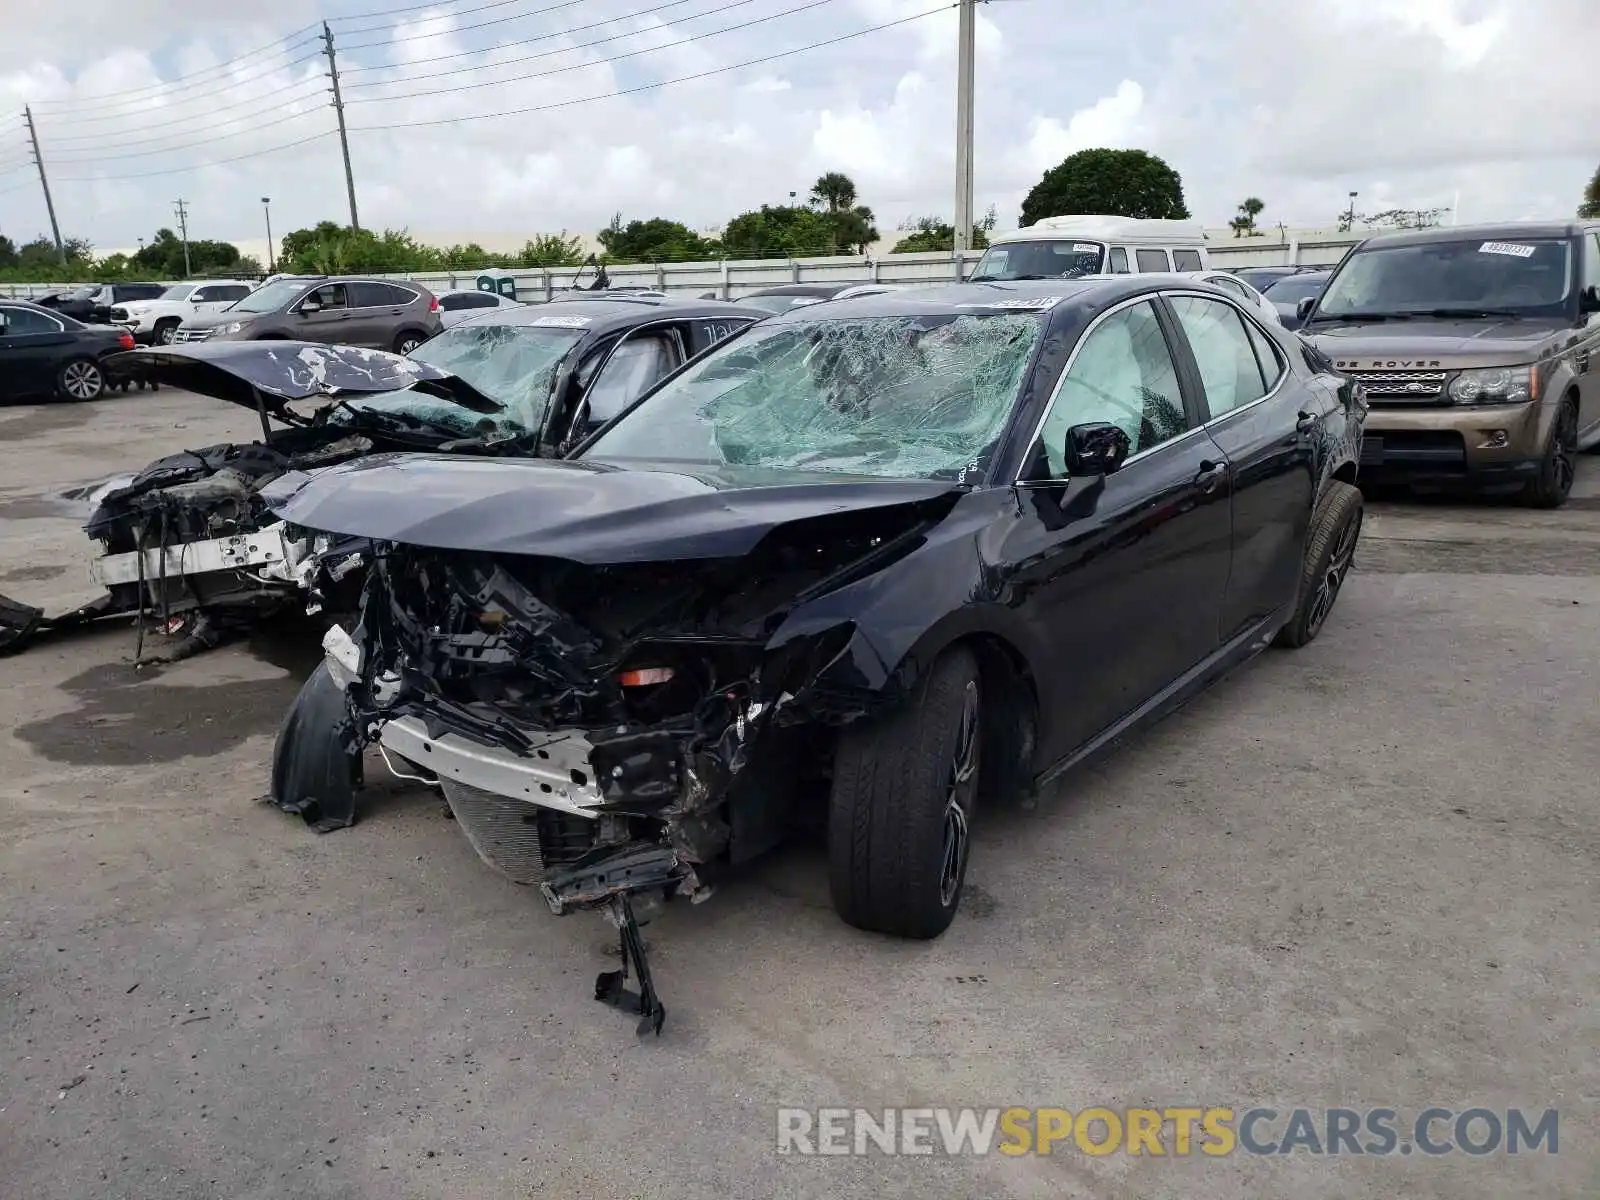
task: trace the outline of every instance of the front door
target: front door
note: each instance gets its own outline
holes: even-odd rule
[[[298,314],[293,324],[294,335],[301,340],[333,344],[350,344],[349,323],[350,314],[346,286],[341,283],[330,283],[317,286],[299,304]],[[307,300],[313,304],[313,310],[306,307]]]
[[[1184,339],[1206,405],[1206,431],[1229,463],[1233,506],[1233,549],[1231,573],[1223,608],[1222,639],[1228,640],[1293,602],[1297,594],[1318,474],[1313,430],[1340,405],[1337,381],[1329,377],[1312,381],[1310,389],[1301,388],[1274,342],[1229,303],[1206,297],[1178,294],[1167,298]]]
[[[0,334],[0,395],[15,397],[51,394],[56,386],[55,373],[66,358],[66,349],[73,340],[62,323],[51,316],[31,309],[0,305],[0,313],[6,317],[6,327]]]
[[[1001,539],[998,566],[1047,668],[1040,689],[1042,762],[1062,759],[1142,705],[1216,650],[1230,558],[1231,522],[1222,458],[1184,401],[1170,345],[1151,300],[1143,300],[1112,311],[1088,331],[1073,357],[1040,430],[1045,468],[1018,486],[1019,514]],[[1064,461],[1067,432],[1073,425],[1107,421],[1127,432],[1133,453],[1119,471],[1097,478],[1070,478]]]

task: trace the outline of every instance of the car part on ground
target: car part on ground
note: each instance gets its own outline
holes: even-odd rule
[[[121,375],[112,370],[106,359],[135,345],[128,331],[107,326],[86,325],[64,313],[21,301],[0,300],[0,399],[17,399],[35,396],[50,396],[69,401],[98,400],[110,383],[121,383]]]
[[[1372,407],[1363,448],[1363,476],[1375,483],[1434,489],[1463,487],[1508,493],[1535,507],[1554,508],[1566,502],[1572,486],[1577,451],[1600,448],[1600,220],[1443,227],[1373,236],[1352,249],[1317,299],[1305,301],[1303,336],[1362,386]]]
[[[563,461],[472,462],[422,455],[278,480],[267,503],[290,526],[369,542],[373,558],[357,623],[328,632],[325,661],[286,720],[274,750],[273,801],[325,830],[356,820],[362,748],[370,744],[436,775],[479,856],[518,882],[538,882],[554,913],[600,909],[623,928],[625,964],[646,978],[637,994],[608,974],[595,990],[658,1031],[661,1011],[636,932],[647,901],[706,898],[720,877],[777,844],[790,823],[830,796],[830,874],[840,915],[865,928],[919,938],[938,935],[959,905],[977,806],[1045,784],[1260,650],[1312,603],[1320,611],[1292,640],[1301,645],[1323,627],[1360,527],[1328,530],[1328,512],[1347,513],[1365,412],[1358,391],[1297,340],[1213,288],[1169,275],[1032,285],[993,284],[871,295],[776,315],[679,371]],[[1307,577],[1330,584],[1308,602]]]

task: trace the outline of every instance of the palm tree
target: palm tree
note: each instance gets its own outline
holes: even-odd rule
[[[1238,207],[1239,216],[1230,220],[1229,224],[1234,231],[1236,238],[1243,236],[1257,236],[1255,220],[1265,207],[1264,202],[1253,196],[1243,201]]]
[[[830,214],[855,208],[858,190],[849,177],[839,172],[828,172],[818,178],[810,192],[810,201],[813,205],[825,207]]]

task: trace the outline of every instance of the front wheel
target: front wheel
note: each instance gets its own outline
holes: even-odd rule
[[[176,333],[180,323],[178,320],[163,320],[156,325],[153,336],[153,342],[158,345],[170,345],[174,343],[176,338]]]
[[[59,372],[57,381],[58,391],[63,397],[77,401],[89,401],[97,399],[105,392],[107,386],[104,371],[94,362],[87,359],[77,359],[66,363]]]
[[[1560,507],[1568,500],[1575,476],[1578,414],[1575,405],[1564,402],[1555,420],[1537,476],[1525,485],[1522,495],[1523,502],[1531,507],[1549,509]]]
[[[948,927],[958,908],[969,856],[972,823],[980,779],[981,695],[979,663],[969,650],[957,646],[940,657],[917,686],[908,703],[876,721],[844,729],[836,750],[829,816],[830,891],[836,912],[848,923],[862,929],[916,939],[935,938]]]
[[[1362,493],[1353,485],[1334,480],[1314,516],[1304,560],[1297,604],[1292,619],[1276,634],[1275,645],[1298,649],[1315,639],[1331,611],[1352,565],[1360,533],[1364,509]]]

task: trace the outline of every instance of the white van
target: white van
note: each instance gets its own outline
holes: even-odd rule
[[[968,281],[1068,278],[1081,275],[1200,271],[1207,267],[1204,231],[1199,221],[1131,218],[1100,215],[1075,215],[1046,218],[1020,230],[995,236]]]

